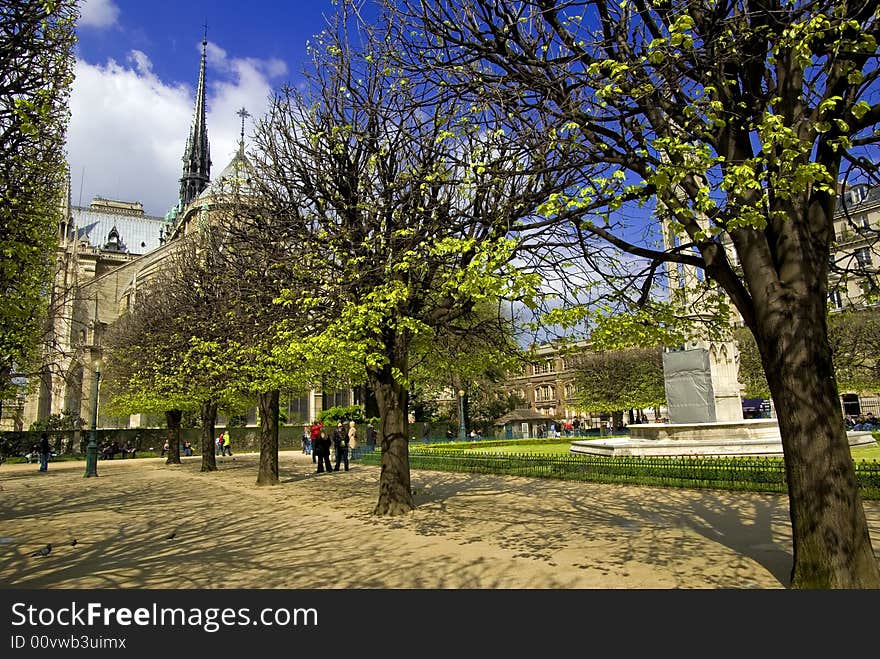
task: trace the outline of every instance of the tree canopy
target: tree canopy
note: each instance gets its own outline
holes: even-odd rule
[[[67,173],[64,149],[69,114],[68,101],[73,75],[74,24],[78,16],[75,0],[55,0],[44,2],[13,0],[0,5],[0,400],[13,392],[13,376],[34,373],[44,332],[45,312],[51,290],[54,259],[67,188]]]
[[[880,360],[880,311],[875,307],[863,308],[851,308],[829,314],[829,334],[834,356],[835,370],[841,388],[861,393],[866,392],[880,393]]]
[[[665,403],[665,394],[661,348],[633,348],[626,350],[586,352],[575,361],[577,404],[581,409],[593,412],[607,412],[660,407]]]
[[[514,175],[517,161],[543,157],[526,143],[509,144],[463,120],[468,113],[452,95],[438,95],[436,88],[405,73],[393,60],[394,46],[381,31],[360,25],[361,50],[351,47],[344,14],[316,43],[310,83],[302,88],[284,88],[275,98],[267,116],[257,127],[253,157],[259,207],[250,214],[277,227],[300,266],[300,274],[278,298],[298,319],[280,328],[276,336],[292,357],[323,363],[327,373],[369,383],[380,409],[383,469],[377,513],[396,514],[413,509],[408,462],[408,398],[413,374],[410,362],[414,347],[474,327],[475,310],[482,301],[530,298],[538,281],[513,263],[516,240],[508,235],[510,225],[545,199],[548,179],[496,176],[497,169],[505,165]]]
[[[493,110],[510,140],[541,132],[567,155],[558,168],[580,176],[579,183],[548,197],[536,217],[517,225],[524,231],[539,229],[561,268],[576,255],[587,274],[570,298],[580,304],[575,319],[588,318],[590,313],[634,313],[625,329],[632,332],[681,315],[727,320],[729,303],[755,337],[776,410],[784,449],[794,541],[793,587],[879,587],[880,580],[843,426],[825,318],[829,260],[840,181],[876,180],[878,53],[880,20],[875,2],[819,0],[640,0],[528,1],[464,0],[458,3],[401,0],[389,3],[406,56],[438,84]],[[689,293],[682,299],[662,292],[681,283]]]

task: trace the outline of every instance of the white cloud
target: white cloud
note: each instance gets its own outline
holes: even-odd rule
[[[120,11],[112,0],[82,0],[80,7],[81,16],[78,25],[99,28],[103,28],[110,27],[116,24]]]
[[[110,59],[106,64],[93,64],[80,60],[76,62],[76,75],[71,94],[71,118],[68,134],[68,159],[71,169],[72,203],[87,205],[94,196],[142,202],[148,214],[163,216],[177,201],[183,154],[193,117],[199,49],[193,55],[193,80],[185,83],[171,83],[160,80],[154,72],[148,54],[132,50],[125,65]],[[241,123],[235,111],[244,106],[255,118],[265,112],[271,88],[270,78],[287,69],[281,62],[231,58],[221,48],[209,45],[207,72],[208,133],[213,163],[212,176],[219,175],[237,149]],[[246,136],[253,124],[247,123]]]

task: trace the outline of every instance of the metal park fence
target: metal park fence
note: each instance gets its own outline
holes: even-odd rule
[[[639,456],[610,457],[579,454],[520,454],[467,452],[458,450],[428,449],[410,448],[409,460],[412,469],[507,475],[593,482],[707,489],[716,489],[787,493],[784,465],[781,459],[769,457],[702,457],[681,456],[673,457]],[[863,499],[880,499],[880,464],[876,461],[862,461],[855,464],[857,481]],[[357,459],[366,464],[380,464],[382,454],[378,451],[358,453]]]

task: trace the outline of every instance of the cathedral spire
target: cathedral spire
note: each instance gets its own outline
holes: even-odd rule
[[[202,43],[202,52],[194,116],[190,134],[186,146],[183,158],[183,174],[180,180],[179,207],[181,211],[206,188],[210,180],[210,170],[211,164],[206,122],[205,85],[207,30],[207,25]]]

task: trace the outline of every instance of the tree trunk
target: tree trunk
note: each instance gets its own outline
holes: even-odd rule
[[[408,363],[405,340],[396,334],[390,338],[386,336],[385,344],[388,348],[389,363],[378,370],[369,372],[370,383],[379,407],[381,448],[382,452],[378,502],[373,512],[377,515],[395,515],[408,513],[415,508],[412,496],[409,463],[408,391],[392,374],[397,369],[405,378],[408,374]]]
[[[872,549],[866,518],[856,481],[851,453],[844,427],[827,335],[824,295],[799,302],[779,298],[756,314],[756,337],[775,406],[783,445],[792,531],[794,559],[790,587],[829,589],[880,588],[880,570]]]
[[[216,402],[210,400],[203,403],[200,410],[201,422],[202,429],[201,436],[201,442],[202,462],[200,471],[205,472],[216,471],[215,441],[217,406]]]
[[[165,413],[166,422],[168,430],[167,439],[169,447],[166,458],[166,464],[181,464],[180,453],[181,426],[182,410],[167,410]]]
[[[259,394],[258,399],[261,426],[260,443],[260,458],[257,485],[275,485],[279,483],[278,449],[278,439],[279,389]]]

